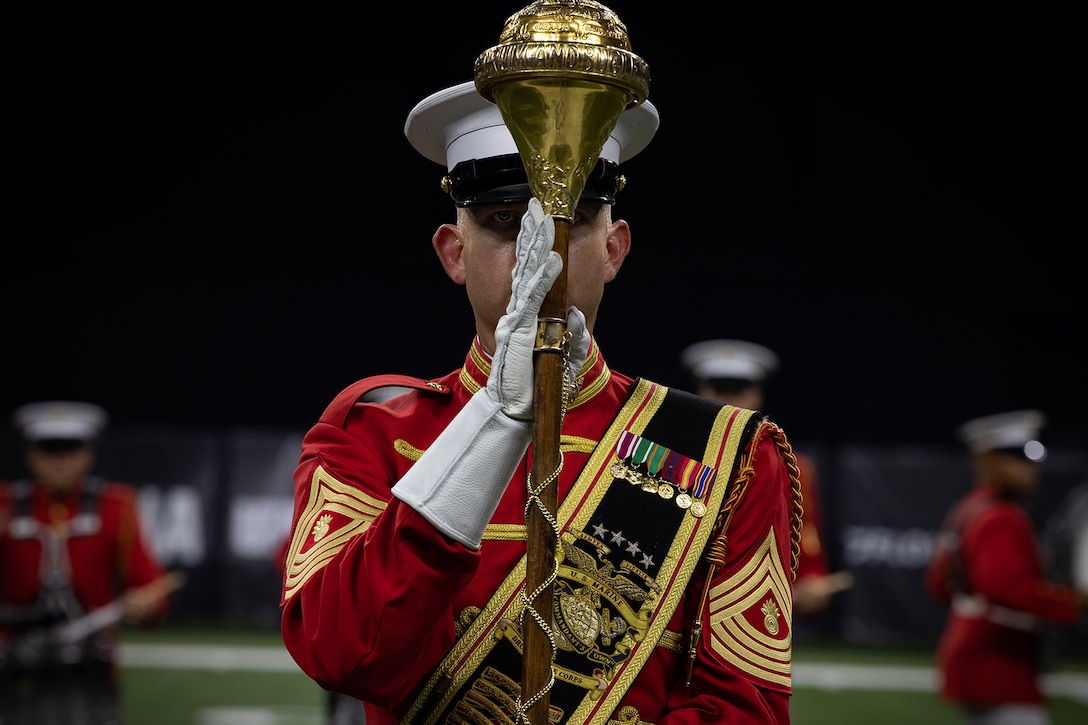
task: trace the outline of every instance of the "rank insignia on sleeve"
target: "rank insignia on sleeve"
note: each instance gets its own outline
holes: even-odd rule
[[[777,689],[790,687],[792,595],[788,576],[779,556],[772,530],[745,566],[728,579],[717,584],[710,590],[707,644],[717,657],[755,680]]]
[[[377,515],[386,508],[387,503],[359,489],[340,482],[319,466],[315,471],[311,483],[309,500],[298,521],[287,557],[287,569],[285,583],[285,599],[291,597],[313,574],[321,569],[350,539],[366,530]]]

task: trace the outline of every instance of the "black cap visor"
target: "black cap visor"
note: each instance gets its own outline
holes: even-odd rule
[[[482,159],[472,159],[460,162],[450,171],[446,178],[450,195],[457,206],[466,207],[512,203],[527,203],[532,196],[524,166],[518,153]],[[617,190],[618,166],[615,162],[599,158],[593,173],[587,178],[579,202],[614,204]]]
[[[82,448],[89,447],[90,445],[89,441],[81,439],[61,438],[47,438],[36,440],[30,443],[30,447],[40,451],[47,455],[63,455]]]

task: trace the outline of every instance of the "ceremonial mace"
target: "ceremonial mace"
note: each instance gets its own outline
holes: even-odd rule
[[[529,494],[525,591],[534,616],[523,617],[523,662],[521,700],[531,725],[547,724],[555,645],[551,632],[559,529],[555,518],[558,496],[558,474],[561,467],[560,434],[565,403],[564,353],[566,344],[567,288],[567,253],[570,229],[584,185],[622,112],[647,100],[649,86],[648,64],[632,53],[626,27],[611,9],[590,0],[539,0],[508,17],[497,45],[480,54],[475,63],[475,86],[483,97],[496,103],[516,143],[532,192],[555,223],[554,249],[563,258],[563,269],[542,303],[534,352],[534,420]]]

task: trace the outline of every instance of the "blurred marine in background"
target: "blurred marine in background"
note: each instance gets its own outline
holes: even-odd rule
[[[766,381],[779,369],[779,356],[767,347],[748,341],[725,339],[715,339],[696,343],[682,350],[681,361],[690,378],[695,392],[710,399],[753,410],[764,410]],[[835,592],[849,586],[853,579],[848,572],[831,573],[824,538],[824,518],[816,463],[811,457],[795,451],[803,500],[801,548],[793,590],[794,612],[803,615],[817,615],[826,610]]]
[[[977,418],[962,425],[957,432],[972,456],[975,483],[970,492],[951,508],[942,525],[925,577],[928,592],[951,607],[936,655],[942,678],[941,693],[947,700],[961,706],[967,725],[1047,725],[1050,721],[1041,682],[1042,627],[1045,623],[1073,626],[1088,606],[1088,593],[1047,580],[1039,540],[1023,500],[1035,490],[1047,451],[1038,438],[1046,419],[1040,411],[1024,410]]]
[[[119,667],[116,658],[118,626],[124,621],[152,626],[166,615],[168,592],[180,582],[162,569],[147,547],[139,521],[136,490],[125,484],[107,482],[93,475],[96,439],[107,423],[106,412],[93,404],[61,401],[29,404],[16,410],[12,419],[26,441],[25,460],[30,477],[0,484],[0,725],[118,725],[121,721]]]

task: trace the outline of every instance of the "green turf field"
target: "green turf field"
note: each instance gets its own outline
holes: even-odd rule
[[[294,666],[276,631],[212,628],[170,628],[153,633],[127,632],[123,640],[125,725],[321,725],[325,693]],[[794,694],[791,710],[794,725],[960,725],[956,712],[937,698],[932,689],[933,676],[928,653],[879,651],[838,646],[797,646],[794,655]],[[1088,722],[1088,663],[1069,663],[1056,674],[1055,686],[1063,693],[1053,698],[1052,725],[1082,725]]]

